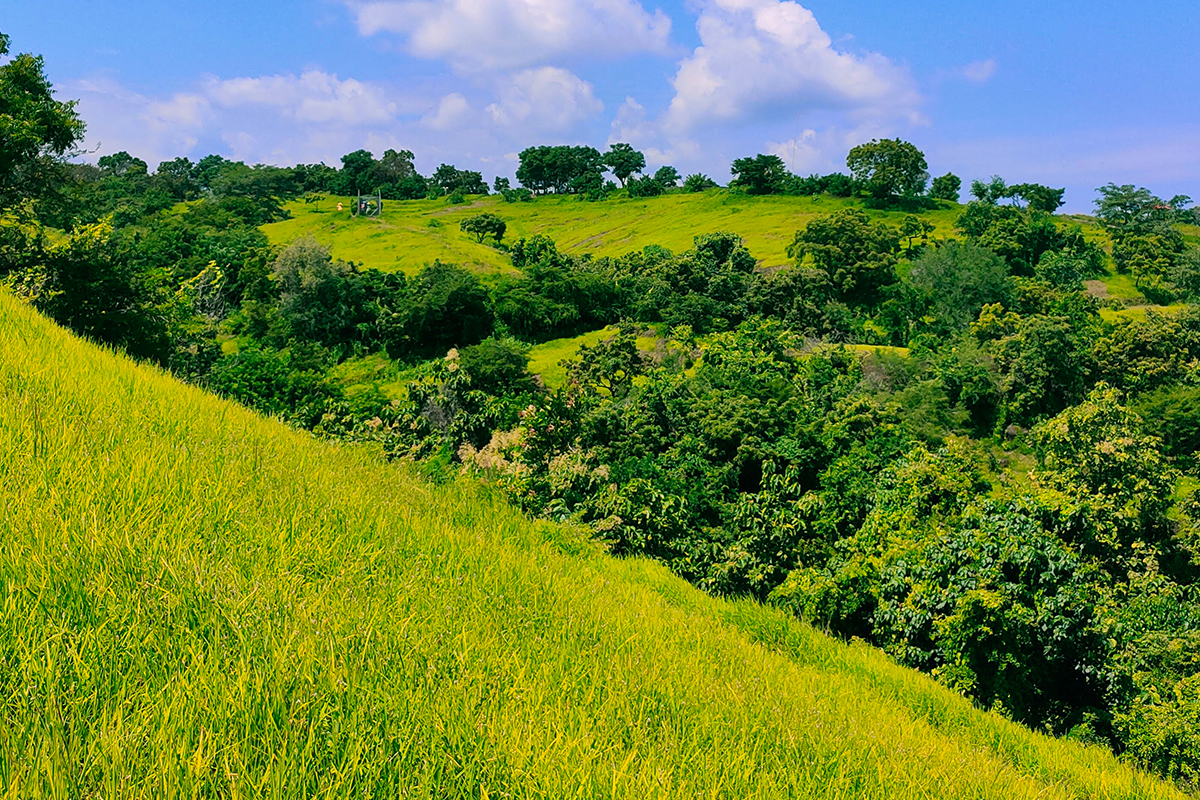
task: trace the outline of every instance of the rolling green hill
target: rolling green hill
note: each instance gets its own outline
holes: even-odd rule
[[[287,205],[294,218],[263,227],[273,244],[285,244],[306,233],[332,248],[333,256],[362,263],[367,267],[413,274],[435,259],[471,267],[485,274],[512,269],[505,254],[458,229],[463,218],[486,211],[500,215],[508,225],[506,241],[538,234],[549,235],[566,251],[615,256],[656,244],[680,253],[692,246],[694,236],[723,229],[743,236],[751,253],[767,267],[787,263],[785,249],[795,233],[813,217],[862,203],[828,197],[749,196],[718,190],[694,194],[672,194],[646,199],[615,198],[602,202],[582,202],[575,196],[545,196],[528,203],[507,203],[495,196],[474,198],[469,205],[451,206],[444,200],[387,202],[383,219],[359,219],[335,210],[339,197],[322,202],[319,212],[300,201]],[[937,227],[936,236],[950,236],[961,207],[949,206],[922,215]],[[905,213],[872,211],[871,216],[898,225]]]
[[[0,295],[0,755],[0,797],[877,798],[1178,798],[1176,790],[1131,770],[1102,749],[1042,737],[993,715],[866,647],[841,645],[773,609],[709,598],[650,562],[609,558],[568,529],[528,521],[486,490],[461,483],[435,489],[360,447],[323,443],[72,337],[7,296]]]

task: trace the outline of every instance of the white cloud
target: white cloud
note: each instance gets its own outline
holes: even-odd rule
[[[561,56],[598,55],[613,56],[645,51],[666,52],[672,20],[657,9],[652,15],[636,0],[377,0],[371,1],[348,0],[347,4],[355,14],[360,33],[365,36],[388,32],[407,36],[408,50],[418,57],[444,59],[464,70],[485,70],[528,66]]]
[[[517,73],[501,88],[498,102],[489,105],[486,110],[497,125],[527,134],[539,132],[564,131],[599,114],[604,108],[603,103],[593,95],[593,86],[566,70],[554,67],[542,67]]]
[[[452,93],[443,97],[435,110],[421,118],[422,124],[432,129],[443,131],[458,128],[470,119],[472,114],[469,104],[465,97],[458,93]]]
[[[61,86],[60,94],[79,99],[79,112],[88,125],[84,147],[96,151],[93,158],[123,150],[145,159],[152,169],[160,162],[192,149],[198,142],[197,136],[208,114],[207,100],[195,94],[180,94],[166,101],[157,101],[130,90],[106,76],[99,75]]]
[[[230,108],[244,106],[261,106],[278,108],[284,114],[300,121],[323,123],[357,124],[390,120],[396,115],[397,107],[382,88],[353,79],[341,80],[335,75],[318,70],[307,70],[298,77],[290,74],[251,78],[238,78],[223,80],[211,77],[205,82],[204,93],[215,104]]]
[[[627,96],[619,108],[611,125],[611,132],[606,143],[611,144],[619,142],[629,143],[638,147],[653,139],[657,134],[657,126],[648,121],[646,109],[631,96]]]
[[[790,171],[798,175],[825,174],[837,171],[846,172],[846,156],[851,148],[864,142],[887,135],[886,129],[873,121],[852,128],[836,127],[817,129],[805,129],[796,137],[780,142],[768,141],[764,152],[781,157]]]
[[[996,60],[990,59],[986,60],[973,62],[962,68],[962,76],[967,80],[973,83],[985,83],[996,74],[998,67]]]
[[[706,123],[739,121],[757,117],[799,117],[811,112],[842,111],[861,117],[891,117],[919,123],[920,97],[908,72],[879,54],[855,55],[837,50],[810,10],[791,0],[705,0],[697,24],[701,45],[681,63],[673,82],[676,92],[667,114],[667,126],[678,134],[691,131]]]

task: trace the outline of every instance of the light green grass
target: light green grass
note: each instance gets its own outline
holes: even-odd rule
[[[1109,296],[1126,301],[1144,303],[1145,298],[1137,287],[1131,275],[1111,272],[1102,277]]]
[[[579,336],[552,340],[535,346],[530,349],[528,371],[533,375],[539,376],[544,386],[552,391],[566,384],[568,372],[561,362],[575,358],[581,345],[592,346],[617,334],[617,326],[609,326],[602,329],[586,333]],[[636,340],[637,347],[645,353],[650,354],[656,350],[661,339],[659,332],[651,328],[646,328]]]
[[[528,367],[530,374],[539,376],[546,387],[550,389],[557,389],[566,383],[567,371],[560,362],[573,358],[581,345],[594,345],[616,334],[616,327],[611,326],[578,336],[553,340],[532,347],[529,352],[530,361]]]
[[[471,198],[470,204],[453,206],[440,199],[385,203],[384,219],[353,219],[347,211],[336,213],[336,198],[322,204],[321,214],[299,201],[287,205],[294,218],[263,227],[272,243],[285,244],[306,233],[331,247],[335,257],[362,263],[369,267],[413,274],[435,259],[467,266],[488,277],[512,266],[504,253],[458,230],[462,218],[489,210],[507,221],[507,241],[540,233],[552,237],[564,251],[615,256],[656,244],[680,253],[692,247],[695,235],[729,230],[742,236],[752,254],[768,267],[788,263],[785,250],[796,232],[815,216],[862,205],[857,201],[825,197],[751,197],[722,190],[700,193],[676,193],[645,199],[616,198],[600,202],[583,202],[574,197],[541,197],[530,203],[506,203],[497,196]],[[936,227],[935,237],[951,236],[962,207],[956,206],[923,213]],[[905,213],[870,211],[872,217],[898,226]]]
[[[1175,304],[1170,306],[1154,305],[1144,305],[1121,309],[1100,308],[1099,313],[1101,318],[1108,322],[1112,323],[1122,320],[1140,321],[1145,319],[1148,312],[1152,311],[1162,314],[1175,313],[1184,310],[1187,306],[1183,304]]]
[[[610,559],[566,529],[527,521],[491,493],[464,483],[434,489],[359,447],[323,443],[80,341],[0,294],[0,798],[810,798],[1141,799],[1182,798],[1173,788],[1129,770],[1104,751],[1042,737],[987,712],[867,648],[843,646],[773,609],[706,597],[652,562]]]

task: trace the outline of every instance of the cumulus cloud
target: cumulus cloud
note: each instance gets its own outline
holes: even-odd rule
[[[967,80],[973,83],[985,83],[997,73],[998,66],[995,60],[990,59],[986,60],[973,62],[962,68],[962,76]]]
[[[397,98],[384,86],[339,77],[317,69],[298,74],[222,79],[207,75],[192,89],[163,98],[151,98],[132,91],[106,76],[97,76],[62,87],[80,100],[80,110],[89,124],[88,147],[96,149],[96,156],[123,149],[134,153],[153,163],[191,152],[199,146],[217,148],[237,158],[273,161],[308,159],[341,142],[352,142],[368,129],[393,125],[402,113],[414,113],[421,104]]]
[[[599,114],[604,108],[603,103],[595,97],[592,85],[566,70],[555,67],[542,67],[517,72],[501,87],[498,102],[489,105],[486,111],[497,125],[527,133],[564,131]]]
[[[335,122],[350,125],[389,120],[395,116],[397,107],[382,88],[353,79],[341,80],[335,75],[318,70],[307,70],[298,77],[290,74],[251,78],[218,79],[213,77],[206,81],[203,92],[211,102],[225,107],[262,106],[278,108],[284,114],[300,121],[323,123]]]
[[[861,125],[847,128],[835,126],[821,129],[805,129],[795,137],[781,142],[768,141],[764,152],[779,156],[791,172],[802,175],[821,174],[846,170],[846,155],[855,145],[888,135],[886,129],[877,123],[868,122]]]
[[[347,4],[354,13],[360,33],[367,36],[388,32],[405,35],[410,52],[422,58],[446,59],[460,69],[485,70],[528,66],[561,56],[596,55],[614,56],[647,51],[663,52],[667,48],[672,20],[657,9],[652,15],[636,0],[368,0],[350,0]]]
[[[444,131],[459,127],[472,117],[471,107],[465,97],[458,93],[452,93],[445,96],[440,100],[436,109],[423,117],[421,123],[431,129]]]
[[[711,122],[736,121],[759,116],[796,117],[812,112],[843,111],[862,117],[888,117],[920,122],[920,97],[908,72],[879,54],[856,55],[837,50],[810,10],[791,0],[705,0],[696,26],[702,43],[681,63],[673,82],[675,94],[667,113],[667,126],[680,134]]]

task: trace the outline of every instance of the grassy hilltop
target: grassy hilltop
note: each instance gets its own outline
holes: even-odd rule
[[[644,199],[614,198],[601,202],[582,202],[575,196],[543,196],[532,202],[505,203],[499,196],[480,197],[465,205],[447,205],[445,200],[386,201],[383,219],[357,219],[335,207],[340,198],[349,207],[349,198],[330,197],[317,208],[299,201],[288,204],[292,219],[263,226],[273,244],[286,244],[307,233],[332,249],[334,257],[360,262],[370,268],[414,274],[434,259],[472,268],[485,274],[513,270],[506,254],[460,231],[459,224],[466,217],[488,211],[501,216],[508,225],[506,241],[541,234],[552,237],[565,252],[586,252],[601,256],[616,256],[656,244],[679,253],[690,248],[695,235],[725,230],[742,235],[751,253],[766,267],[787,264],[786,248],[796,231],[813,218],[862,203],[821,195],[810,197],[764,196],[755,197],[718,190],[700,193],[676,193]],[[935,236],[950,236],[962,207],[949,205],[920,215],[936,226]],[[871,210],[870,216],[897,226],[904,217],[904,212]]]
[[[1104,750],[1044,737],[986,713],[922,675],[898,668],[874,650],[837,644],[779,611],[706,597],[652,562],[609,558],[564,528],[530,523],[485,490],[460,484],[434,489],[358,447],[326,444],[75,338],[7,296],[0,297],[0,586],[0,797],[391,797],[1030,798],[1175,798],[1176,790],[1129,769]]]

